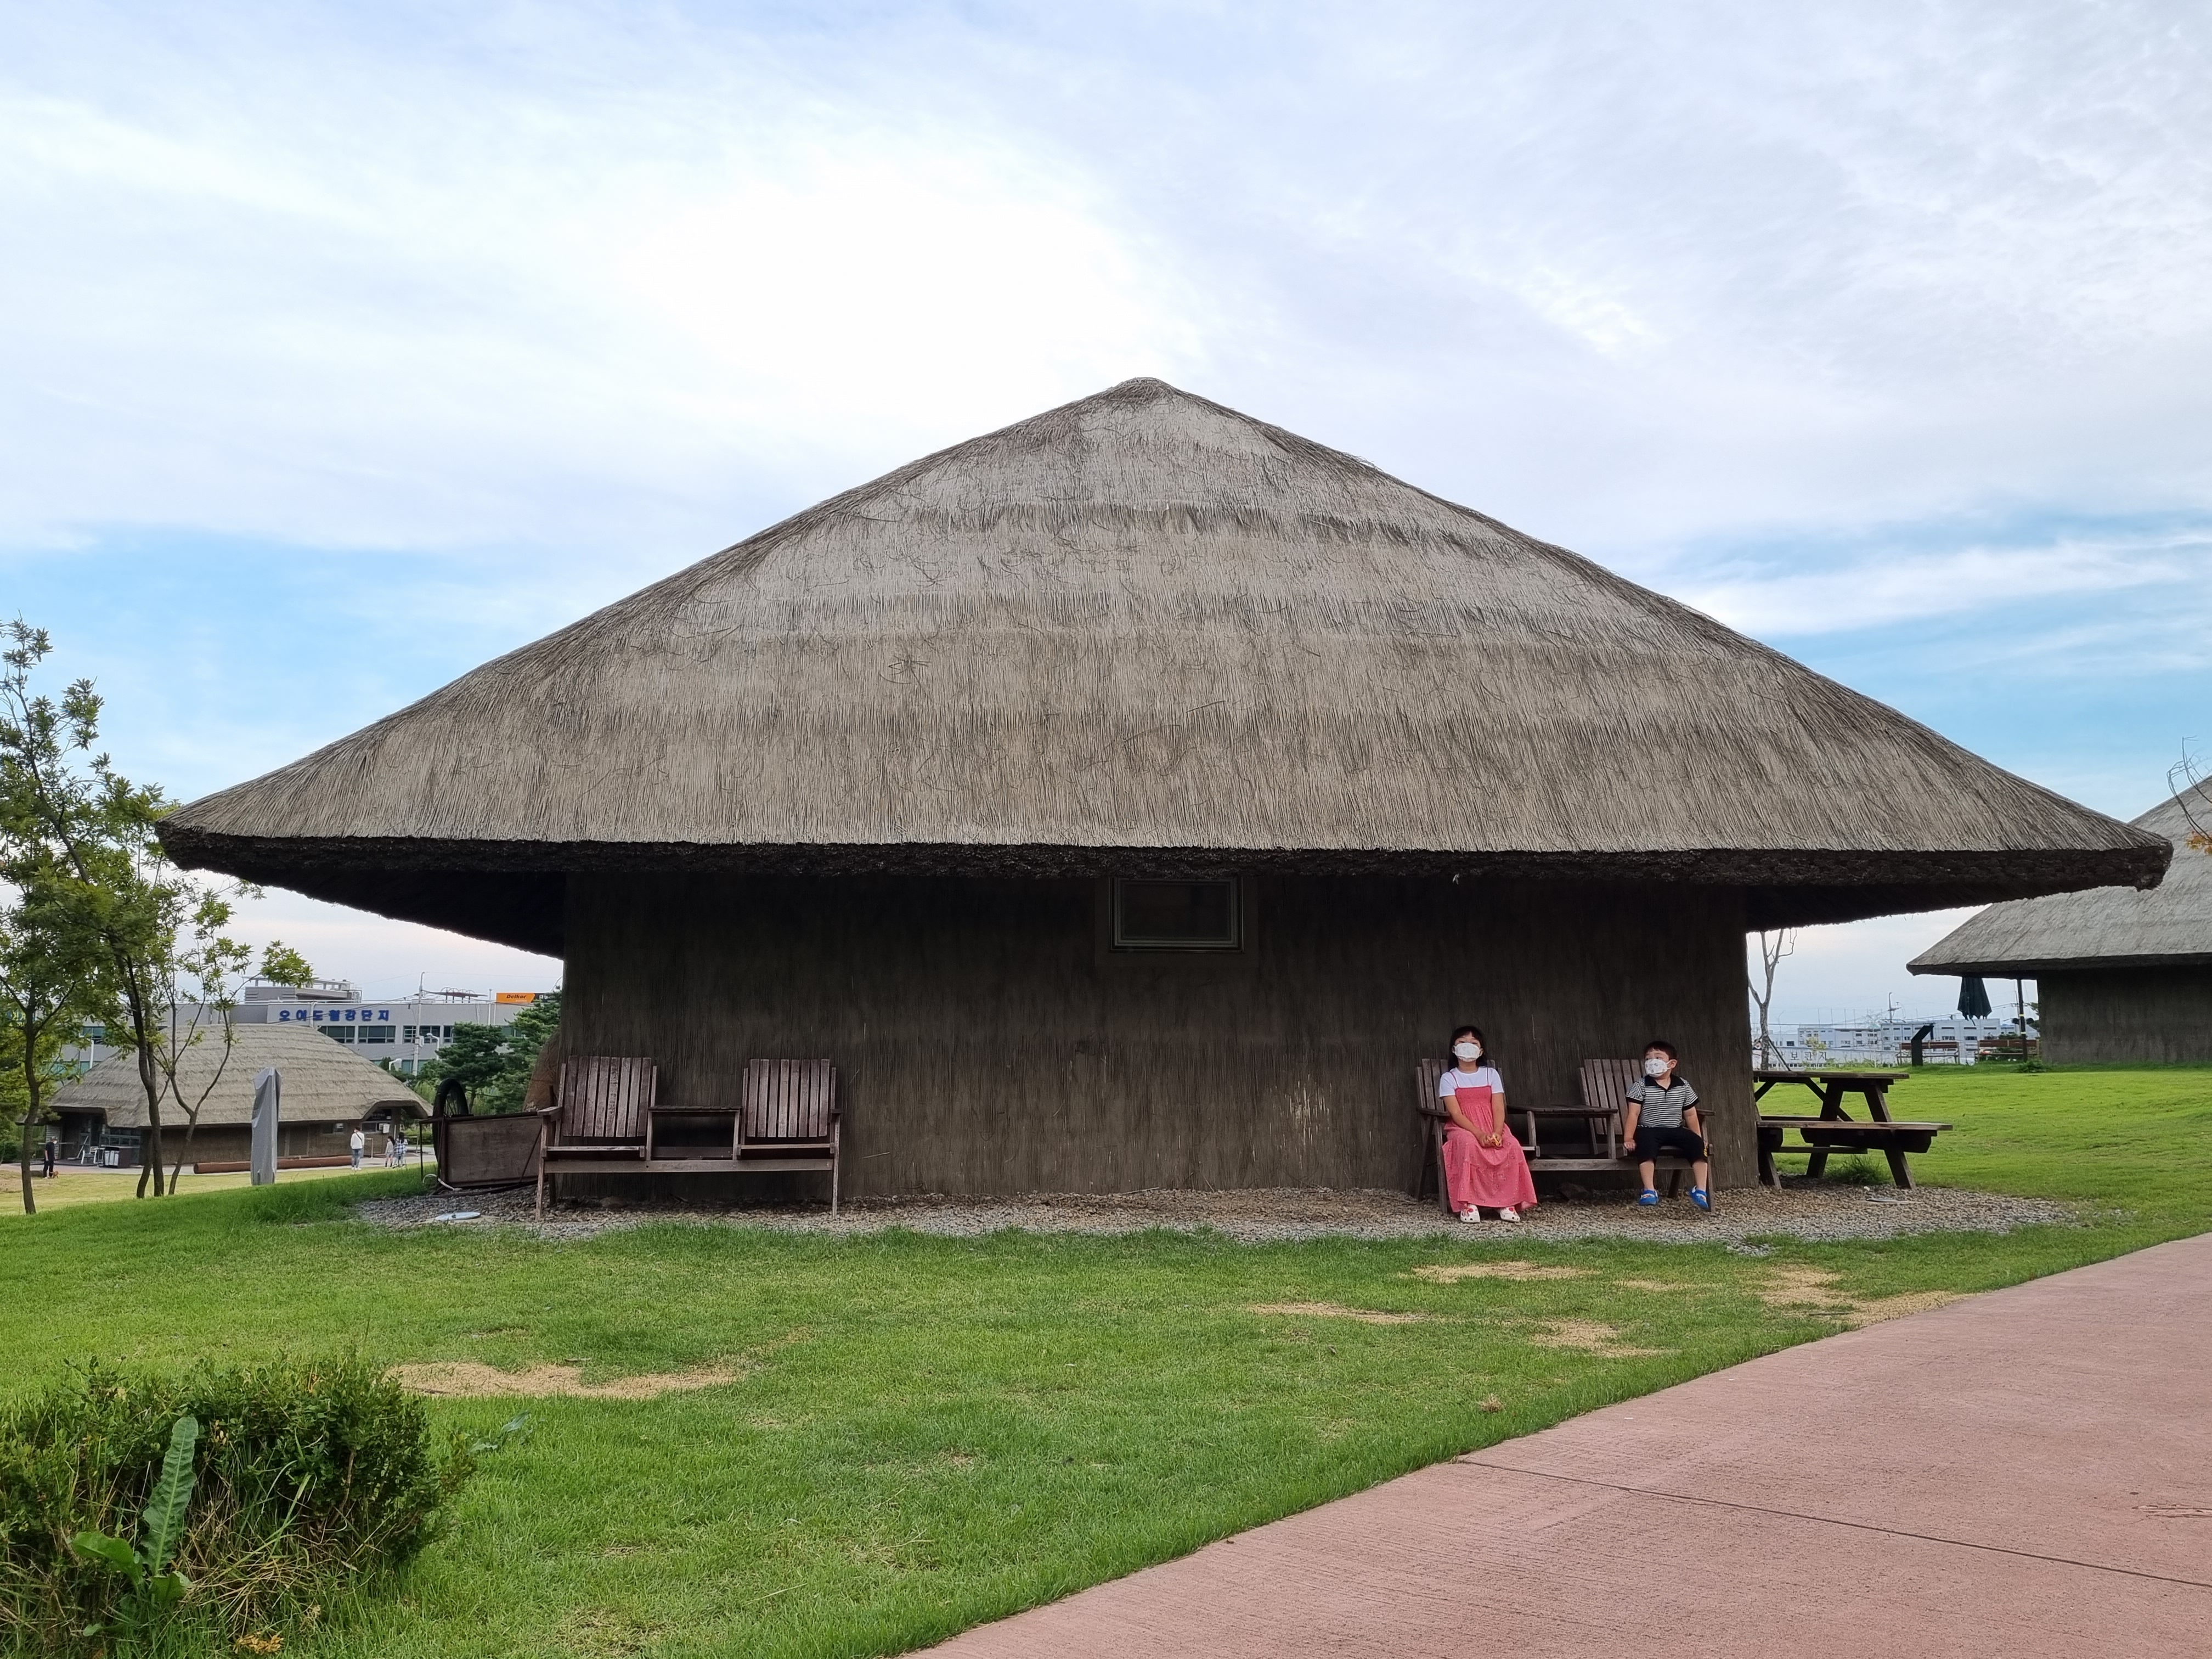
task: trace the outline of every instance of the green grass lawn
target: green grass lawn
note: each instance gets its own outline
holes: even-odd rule
[[[33,1172],[33,1201],[40,1212],[91,1204],[135,1200],[138,1173],[137,1169],[112,1170],[63,1165],[51,1179]],[[206,1175],[189,1170],[176,1178],[180,1195],[242,1188],[252,1184],[248,1171]],[[21,1215],[20,1168],[11,1164],[0,1166],[0,1215]],[[292,1182],[349,1176],[355,1172],[343,1168],[286,1170],[283,1179]]]
[[[738,1381],[649,1399],[454,1400],[433,1406],[440,1419],[486,1431],[526,1408],[532,1433],[487,1461],[449,1535],[407,1573],[286,1650],[322,1655],[855,1655],[896,1652],[1424,1464],[1837,1328],[1840,1310],[1771,1305],[1779,1285],[1817,1271],[1837,1302],[2001,1286],[2212,1226],[2212,1068],[2142,1071],[1922,1073],[1896,1092],[1899,1115],[1958,1123],[1917,1166],[1924,1181],[2060,1197],[2083,1206],[2084,1225],[1815,1247],[1777,1240],[1769,1256],[1622,1242],[1540,1246],[1513,1238],[1243,1246],[1209,1236],[803,1238],[742,1229],[657,1225],[569,1243],[465,1228],[384,1235],[343,1218],[350,1199],[416,1187],[416,1176],[377,1174],[0,1219],[19,1296],[0,1338],[6,1389],[34,1388],[85,1355],[149,1362],[355,1348],[381,1361],[580,1365],[586,1383],[722,1365]],[[1553,1277],[1431,1279],[1415,1268],[1512,1261],[1561,1271]],[[1419,1317],[1376,1323],[1342,1310]]]

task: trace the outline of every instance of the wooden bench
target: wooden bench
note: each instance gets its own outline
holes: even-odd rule
[[[1532,1173],[1635,1173],[1638,1164],[1622,1152],[1624,1108],[1629,1087],[1642,1076],[1640,1060],[1585,1060],[1578,1075],[1583,1103],[1573,1106],[1509,1107],[1508,1123],[1517,1115],[1526,1127],[1522,1144]],[[1441,1206],[1450,1212],[1442,1162],[1444,1132],[1449,1126],[1449,1115],[1436,1092],[1447,1062],[1426,1059],[1418,1062],[1419,1109],[1425,1121],[1427,1145],[1413,1196],[1425,1197],[1431,1177],[1435,1182]],[[1545,1151],[1543,1124],[1547,1120],[1579,1125],[1584,1152],[1558,1154]],[[1668,1173],[1669,1195],[1676,1194],[1692,1160],[1669,1154],[1653,1160],[1656,1170]]]
[[[534,1212],[542,1217],[548,1182],[562,1170],[599,1174],[644,1174],[650,1146],[650,1114],[658,1082],[655,1062],[646,1057],[572,1057],[561,1063],[554,1105],[541,1109]]]
[[[1780,1188],[1780,1176],[1773,1160],[1778,1153],[1803,1153],[1808,1156],[1808,1176],[1820,1176],[1832,1152],[1882,1152],[1899,1189],[1914,1188],[1907,1154],[1928,1152],[1936,1135],[1954,1127],[1948,1122],[1905,1122],[1891,1120],[1887,1105],[1887,1089],[1906,1074],[1893,1072],[1826,1070],[1813,1072],[1776,1070],[1754,1072],[1757,1101],[1778,1085],[1801,1085],[1813,1092],[1822,1103],[1819,1115],[1761,1115],[1758,1129],[1759,1176],[1762,1183]],[[1850,1094],[1858,1094],[1867,1103],[1870,1121],[1848,1119],[1842,1101]],[[1784,1144],[1786,1133],[1795,1129],[1803,1144],[1792,1147]]]
[[[837,1095],[837,1070],[830,1060],[756,1060],[748,1061],[738,1107],[655,1104],[648,1113],[647,1167],[653,1172],[739,1174],[816,1171],[830,1175],[830,1212],[836,1214],[839,1201],[842,1116]],[[661,1139],[659,1127],[674,1120],[717,1119],[727,1123],[727,1140],[694,1155],[667,1150],[676,1144]]]

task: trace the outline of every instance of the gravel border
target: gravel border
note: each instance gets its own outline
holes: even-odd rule
[[[834,1218],[821,1206],[696,1209],[678,1206],[560,1204],[536,1222],[531,1193],[444,1194],[364,1201],[356,1207],[361,1218],[381,1229],[410,1230],[430,1225],[517,1226],[549,1241],[578,1239],[653,1223],[759,1228],[795,1233],[852,1237],[900,1227],[939,1237],[975,1237],[1010,1228],[1037,1233],[1128,1234],[1155,1228],[1188,1232],[1209,1229],[1240,1242],[1256,1243],[1339,1237],[1372,1239],[1448,1237],[1489,1242],[1623,1238],[1663,1243],[1729,1243],[1778,1235],[1813,1242],[1889,1237],[1942,1231],[2007,1232],[2023,1225],[2078,1224],[2076,1212],[2055,1201],[1943,1188],[1854,1187],[1824,1182],[1732,1190],[1717,1196],[1715,1213],[1701,1214],[1684,1198],[1665,1200],[1656,1211],[1639,1208],[1626,1193],[1547,1201],[1521,1224],[1461,1224],[1443,1216],[1434,1203],[1389,1190],[1250,1189],[1213,1191],[1159,1189],[1126,1194],[1044,1194],[968,1200],[933,1197],[851,1200]]]

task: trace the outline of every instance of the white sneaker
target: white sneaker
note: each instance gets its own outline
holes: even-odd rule
[[[1502,1222],[1516,1223],[1522,1219],[1516,1209],[1509,1206],[1500,1209],[1499,1218]]]
[[[1479,1209],[1472,1207],[1459,1213],[1457,1219],[1462,1223],[1479,1223],[1480,1218]]]

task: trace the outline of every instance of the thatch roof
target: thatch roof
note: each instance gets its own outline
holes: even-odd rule
[[[1972,917],[1908,965],[1912,973],[2028,976],[2045,971],[2075,968],[2212,964],[2212,855],[2185,844],[2195,821],[2212,824],[2212,783],[2185,791],[2135,820],[2135,825],[2170,842],[2176,851],[2164,883],[2152,891],[2112,888],[1995,904]]]
[[[278,1067],[282,1079],[280,1116],[284,1122],[347,1122],[396,1108],[425,1115],[423,1103],[406,1085],[368,1060],[311,1027],[239,1023],[227,1060],[219,1028],[206,1030],[202,1041],[186,1047],[178,1066],[178,1085],[188,1101],[197,1099],[211,1078],[221,1073],[198,1119],[203,1127],[251,1123],[254,1079],[266,1066]],[[110,1127],[145,1127],[147,1116],[135,1053],[112,1054],[57,1091],[50,1103],[56,1111],[99,1111]],[[164,1100],[164,1130],[181,1126],[181,1114],[173,1101]]]
[[[1924,727],[1595,564],[1396,480],[1361,461],[1153,380],[1135,380],[922,459],[815,507],[501,659],[301,761],[182,808],[163,835],[181,860],[541,951],[559,950],[560,872],[599,867],[1061,873],[1267,869],[1680,879],[1750,888],[1754,921],[1820,921],[2158,878],[2165,846],[1983,762]]]

